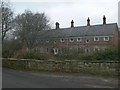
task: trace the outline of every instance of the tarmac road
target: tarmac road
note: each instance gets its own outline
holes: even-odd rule
[[[15,70],[4,68],[2,70],[2,88],[118,88],[118,80],[114,78],[106,77],[108,78],[104,77],[98,76],[87,75],[71,73],[58,73],[52,72],[54,73],[50,72],[38,72],[22,71]]]

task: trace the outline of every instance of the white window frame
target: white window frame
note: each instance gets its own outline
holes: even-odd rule
[[[59,51],[58,48],[53,48],[54,55],[57,55]]]
[[[91,41],[89,40],[87,38],[86,42],[86,43],[89,43]],[[88,42],[87,41],[88,40]]]
[[[99,37],[95,36],[94,39],[94,41],[99,41]],[[98,40],[95,39],[98,38]]]
[[[74,42],[74,38],[70,38],[70,42]],[[72,40],[71,41],[71,39],[72,39]]]
[[[77,38],[77,43],[78,42],[82,42],[81,41],[82,38]],[[79,39],[80,39],[79,41],[78,39]]]
[[[49,40],[46,40],[46,43],[49,43]]]
[[[109,41],[109,40],[109,36],[106,36],[104,38],[104,41],[108,41]],[[108,40],[105,39],[107,37],[108,39]]]
[[[60,39],[60,42],[64,42],[65,41],[62,37],[62,39]]]

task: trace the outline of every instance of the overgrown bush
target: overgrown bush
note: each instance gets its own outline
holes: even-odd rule
[[[56,60],[70,60],[77,59],[79,54],[58,54],[54,56]]]
[[[94,52],[94,53],[85,54],[80,57],[79,56],[79,60],[112,60],[119,61],[120,60],[119,57],[118,53],[119,54],[118,52],[118,48],[116,47],[112,48],[109,48],[103,51]]]
[[[5,58],[11,58],[13,55],[15,53],[21,49],[21,43],[20,45],[19,41],[15,40],[4,40],[4,43],[2,43],[2,57]]]
[[[18,53],[17,51],[13,57],[14,58],[26,59],[30,59],[43,60],[47,60],[53,58],[51,54],[43,53],[37,52],[33,50],[23,49],[19,50]]]
[[[119,57],[118,53],[119,55],[118,48],[116,47],[112,47],[108,48],[106,50],[102,51],[103,50],[100,51],[88,53],[80,54],[72,53],[71,55],[70,53],[66,54],[59,54],[55,56],[56,60],[110,60],[108,61],[112,60],[113,62],[113,60],[118,61],[120,60]]]
[[[32,59],[43,60],[47,60],[52,58],[52,55],[46,53],[42,53],[31,51],[29,53],[28,51],[24,57],[24,59]]]

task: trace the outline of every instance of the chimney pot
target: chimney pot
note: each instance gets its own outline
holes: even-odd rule
[[[71,28],[74,27],[74,21],[72,19],[71,24]]]
[[[59,24],[60,23],[56,22],[56,29],[59,29]]]
[[[106,24],[106,18],[104,14],[103,19],[103,24]]]
[[[87,26],[90,26],[90,20],[88,16],[87,22]]]

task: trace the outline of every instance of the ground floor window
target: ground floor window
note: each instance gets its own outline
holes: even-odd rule
[[[78,48],[78,53],[82,52],[81,51],[81,47]]]
[[[47,53],[49,51],[48,47],[47,49]]]
[[[53,53],[54,55],[58,54],[58,48],[53,48]]]
[[[94,50],[95,52],[101,50],[99,48],[95,47]]]
[[[90,48],[85,48],[85,52],[87,53],[90,52]]]

